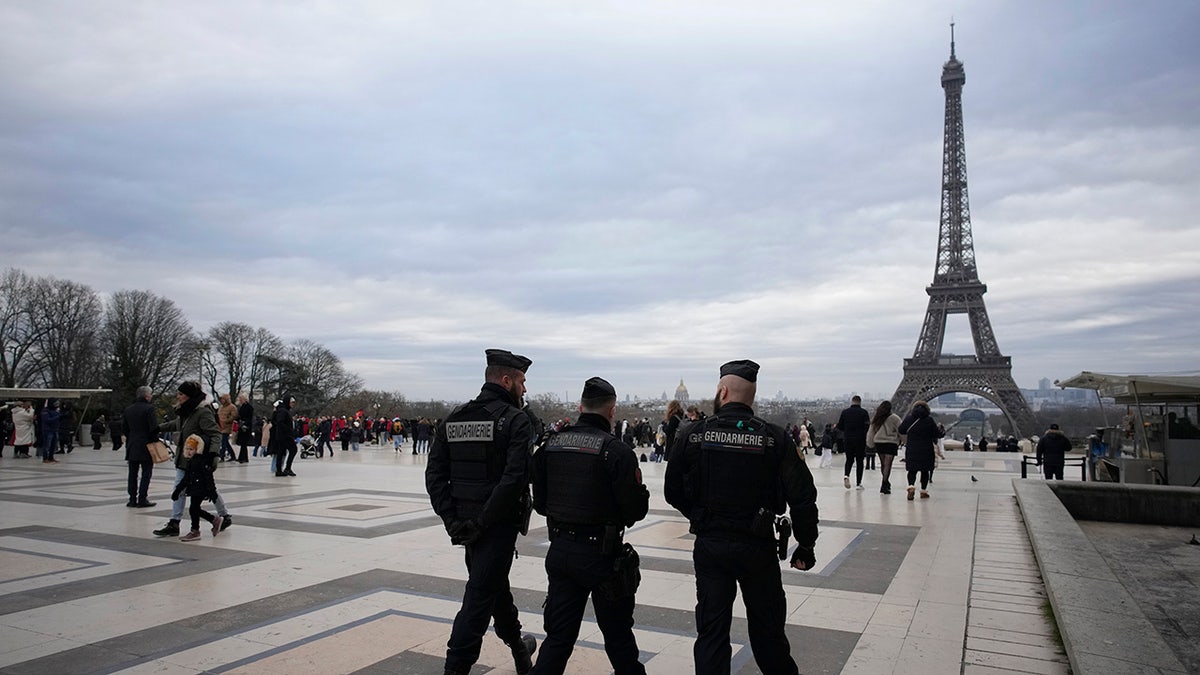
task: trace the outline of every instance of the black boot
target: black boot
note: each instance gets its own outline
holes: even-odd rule
[[[531,634],[524,634],[516,645],[509,645],[514,659],[515,668],[518,675],[526,675],[533,667],[532,657],[536,649],[536,640]]]
[[[163,528],[153,531],[153,535],[161,537],[172,536],[178,536],[180,532],[179,527],[179,521],[177,520],[171,519]]]

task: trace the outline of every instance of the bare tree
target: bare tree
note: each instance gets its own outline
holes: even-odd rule
[[[358,375],[345,370],[340,358],[324,346],[307,339],[301,339],[289,344],[287,351],[287,358],[304,369],[306,377],[306,384],[316,390],[324,401],[335,400],[349,396],[363,388],[363,380]]]
[[[163,392],[187,374],[190,366],[195,364],[194,338],[190,325],[180,309],[170,300],[142,290],[123,290],[114,294],[108,303],[105,315],[104,342],[114,377],[114,393],[126,401],[132,398],[133,391],[140,385],[150,386],[157,394]]]
[[[0,277],[0,377],[6,387],[28,386],[35,369],[36,344],[38,336],[32,318],[32,299],[35,281],[20,270],[9,268]]]
[[[204,338],[211,350],[215,371],[218,361],[226,392],[230,393],[231,397],[236,397],[248,380],[254,359],[255,329],[247,324],[231,322],[221,322],[211,328]],[[213,389],[217,387],[214,376]]]
[[[250,365],[246,382],[246,390],[251,400],[255,399],[256,392],[266,395],[260,391],[269,376],[268,360],[280,356],[284,351],[284,344],[279,338],[265,328],[259,328],[254,331],[251,347]]]
[[[102,307],[98,295],[88,286],[72,281],[49,277],[36,280],[32,285],[30,300],[32,307],[30,322],[34,328],[34,359],[37,381],[50,388],[78,388],[95,386],[99,382],[103,368],[101,354],[101,341]]]

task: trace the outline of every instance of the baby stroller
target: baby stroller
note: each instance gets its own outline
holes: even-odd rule
[[[297,443],[300,458],[304,459],[317,456],[317,445],[315,439],[310,435],[306,435],[297,439]]]

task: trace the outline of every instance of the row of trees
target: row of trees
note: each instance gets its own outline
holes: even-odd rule
[[[363,379],[345,369],[339,357],[323,346],[305,338],[286,343],[267,329],[236,322],[221,322],[205,332],[196,332],[178,306],[171,300],[144,290],[121,290],[104,299],[87,285],[51,277],[34,277],[12,267],[0,274],[0,381],[6,387],[87,388],[112,388],[114,407],[130,401],[137,386],[148,385],[157,393],[167,393],[182,380],[199,378],[208,392],[245,392],[255,401],[269,401],[288,391],[297,397],[306,409],[315,412],[363,393]],[[398,394],[387,394],[389,402],[404,398]],[[377,401],[382,393],[370,393]]]

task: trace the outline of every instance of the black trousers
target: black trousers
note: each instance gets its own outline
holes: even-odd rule
[[[283,449],[280,450],[277,466],[277,473],[291,471],[293,463],[298,451],[295,444],[291,444],[286,450],[286,463],[284,460]]]
[[[212,523],[215,517],[210,513],[203,509],[202,505],[205,499],[201,497],[192,496],[189,509],[189,514],[192,532],[199,529],[199,521],[202,517],[207,523]]]
[[[1052,479],[1062,480],[1065,461],[1065,457],[1059,457],[1055,458],[1047,456],[1043,458],[1042,465],[1045,479],[1049,480]]]
[[[154,463],[150,460],[144,461],[128,461],[128,489],[129,501],[137,503],[143,503],[148,501],[148,490],[152,475]]]
[[[863,476],[865,455],[866,451],[865,442],[853,442],[847,441],[845,444],[845,463],[844,476],[849,477],[851,472],[851,468],[856,465],[856,485],[861,485]]]
[[[545,565],[549,581],[544,614],[545,637],[537,656],[537,663],[531,672],[535,675],[559,675],[565,672],[577,638],[590,594],[596,619],[604,638],[604,647],[616,675],[644,675],[646,669],[639,661],[639,651],[633,631],[635,595],[609,601],[602,592],[596,592],[613,574],[614,554],[602,555],[599,542],[574,539],[565,534],[553,538],[546,556]]]
[[[694,662],[697,675],[729,675],[731,668],[730,630],[733,614],[732,606],[740,585],[747,614],[748,635],[755,661],[762,673],[774,675],[796,675],[799,671],[790,654],[790,645],[785,632],[786,601],[775,544],[771,541],[730,536],[701,534],[697,536],[693,552],[698,596],[696,615],[698,637],[694,646]]]
[[[461,607],[455,618],[447,647],[446,670],[457,673],[467,673],[479,657],[483,639],[489,624],[494,621],[496,635],[511,646],[520,641],[522,627],[510,588],[508,579],[514,557],[517,526],[508,524],[497,524],[484,531],[476,542],[466,548],[465,556],[468,578]]]

